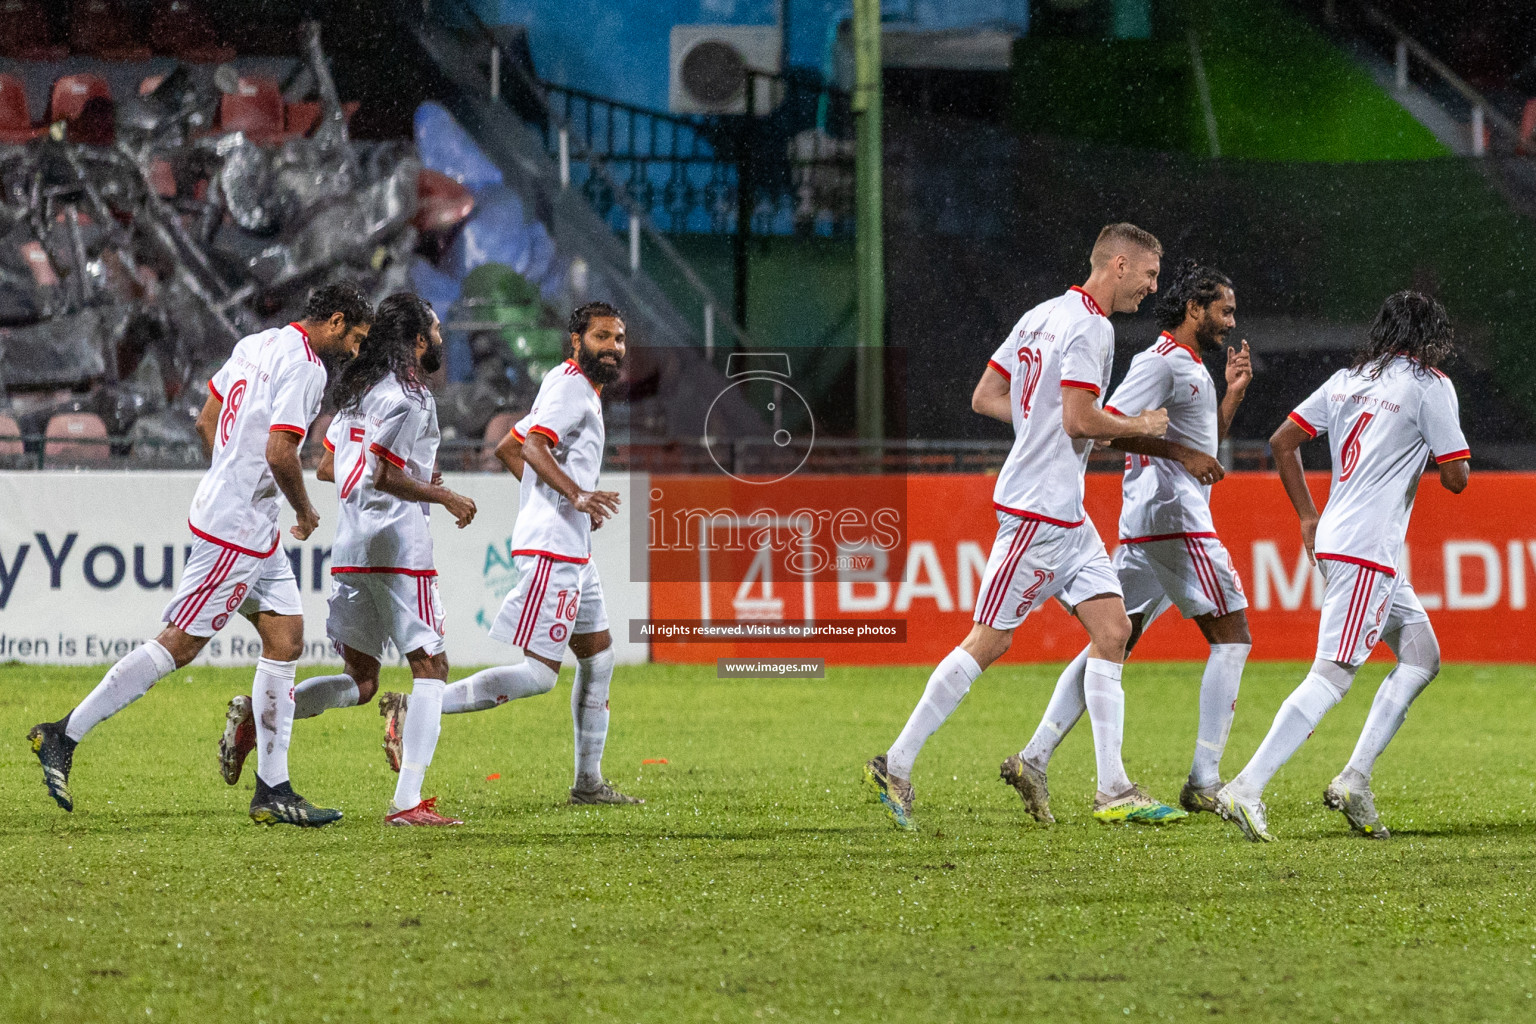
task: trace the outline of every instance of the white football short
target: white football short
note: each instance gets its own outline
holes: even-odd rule
[[[1320,556],[1317,563],[1325,578],[1316,657],[1353,666],[1364,663],[1382,636],[1399,630],[1406,624],[1428,620],[1428,616],[1410,584],[1379,568]]]
[[[382,658],[386,639],[401,655],[422,649],[429,657],[444,651],[444,618],[435,574],[410,574],[398,572],[333,572],[326,627],[330,639],[376,659]]]
[[[265,558],[198,537],[194,538],[179,588],[163,613],[162,620],[193,636],[210,637],[223,628],[232,614],[251,615],[258,611],[268,611],[283,615],[302,615],[302,607],[298,585],[289,558],[280,546]]]
[[[1100,537],[1089,519],[1077,527],[1064,527],[999,511],[997,515],[999,527],[980,586],[973,620],[1000,630],[1011,630],[1020,625],[1031,611],[1048,598],[1055,597],[1069,612],[1084,600],[1103,594],[1121,595],[1120,583]]]
[[[493,639],[555,661],[563,659],[571,636],[608,630],[608,621],[601,585],[595,565],[590,561],[580,564],[542,556],[518,555],[513,559],[519,575],[517,584],[504,601],[489,631]]]
[[[1112,558],[1124,593],[1127,613],[1143,615],[1143,629],[1171,605],[1177,607],[1185,619],[1206,615],[1222,616],[1246,608],[1248,604],[1240,579],[1228,551],[1215,535],[1188,536],[1120,544]]]

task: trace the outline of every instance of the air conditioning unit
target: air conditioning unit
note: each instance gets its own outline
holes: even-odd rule
[[[780,75],[782,34],[777,26],[675,25],[670,34],[669,111],[679,114],[768,114],[782,98],[777,79],[763,77]],[[749,112],[748,97],[749,80],[753,89],[753,101]]]

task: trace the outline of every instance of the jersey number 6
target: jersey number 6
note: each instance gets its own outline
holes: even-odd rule
[[[1348,480],[1358,465],[1360,456],[1361,436],[1373,417],[1373,413],[1363,412],[1351,429],[1345,440],[1341,453],[1341,467],[1340,482]]]

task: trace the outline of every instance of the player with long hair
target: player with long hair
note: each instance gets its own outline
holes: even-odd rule
[[[1442,486],[1458,495],[1468,486],[1470,452],[1459,422],[1459,402],[1452,381],[1439,369],[1455,349],[1452,323],[1440,303],[1418,292],[1402,291],[1387,297],[1350,368],[1339,370],[1290,414],[1270,440],[1280,478],[1299,519],[1304,552],[1325,578],[1316,656],[1308,675],[1283,704],[1252,760],[1218,794],[1219,811],[1253,841],[1271,841],[1262,795],[1270,780],[1349,690],[1355,675],[1378,641],[1386,641],[1398,662],[1379,687],[1360,737],[1345,769],[1327,785],[1325,805],[1342,813],[1356,833],[1379,840],[1390,836],[1379,817],[1370,785],[1374,763],[1400,727],[1410,705],[1439,672],[1439,647],[1428,616],[1410,584],[1398,575],[1399,559],[1426,459],[1434,460]],[[1319,517],[1303,472],[1299,446],[1325,433],[1329,436],[1332,478],[1325,509]]]
[[[441,366],[442,344],[439,321],[431,307],[411,293],[390,294],[379,305],[371,336],[332,387],[338,410],[327,433],[318,478],[337,484],[339,517],[333,548],[327,633],[344,658],[344,673],[306,679],[295,690],[295,718],[310,718],[330,709],[367,704],[375,695],[386,641],[403,654],[411,670],[418,713],[401,742],[405,757],[385,821],[393,825],[451,825],[461,823],[435,811],[436,798],[422,799],[421,788],[438,739],[440,710],[448,668],[429,521],[429,505],[443,505],[461,529],[474,520],[475,502],[439,484],[435,464],[439,438],[435,402],[423,379]],[[249,702],[240,696],[231,700],[219,760],[226,783],[235,784],[254,736]]]

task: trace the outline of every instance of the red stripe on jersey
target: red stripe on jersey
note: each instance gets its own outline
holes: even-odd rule
[[[1315,552],[1315,558],[1347,563],[1366,568],[1382,573],[1390,577],[1395,577],[1396,573],[1392,567],[1351,556],[1333,553]]]
[[[1185,543],[1198,572],[1202,573],[1209,586],[1208,595],[1215,606],[1217,616],[1225,616],[1228,611],[1225,594],[1220,582],[1220,577],[1209,555],[1200,540],[1191,537],[1186,539]]]
[[[220,581],[220,570],[226,570],[239,557],[237,552],[224,548],[200,583],[184,600],[172,621],[173,626],[185,631],[196,615],[196,610],[202,608],[202,603],[198,600],[217,587]]]
[[[322,446],[328,451],[334,453],[336,449],[327,436],[327,438],[322,438]]]
[[[223,540],[196,528],[189,521],[188,525],[189,529],[195,536],[214,544],[255,558],[267,558],[276,551],[280,541],[280,533],[274,537],[271,547],[265,552],[257,551],[239,546]]]
[[[552,444],[558,445],[559,439],[557,433],[549,428],[542,426],[534,426],[529,428],[529,434],[538,433],[544,435],[550,440]]]
[[[1358,640],[1360,628],[1369,604],[1375,572],[1369,569],[1363,569],[1357,575],[1343,629],[1336,660],[1348,662]]]
[[[306,356],[309,360],[317,365],[323,366],[322,362],[316,355],[311,347],[307,331],[297,322],[293,322],[288,325],[292,327],[300,333]]]
[[[1111,405],[1104,405],[1103,410],[1114,415],[1125,417],[1127,415]]]
[[[1300,426],[1310,437],[1315,439],[1318,435],[1318,431],[1300,415],[1294,411],[1288,414],[1288,419]]]
[[[330,571],[333,575],[338,574],[394,574],[418,577],[435,577],[437,574],[435,569],[411,569],[399,567],[385,567],[369,566],[365,567],[353,566],[333,566]]]
[[[1064,521],[1027,511],[1010,508],[994,501],[994,509],[1028,520],[1034,520],[1061,527],[1074,528],[1082,525],[1087,520],[1079,520],[1075,522]]]
[[[342,500],[347,499],[359,481],[365,470],[367,462],[365,453],[360,453],[357,460],[340,489],[339,495]]]
[[[299,426],[288,424],[273,424],[268,432],[288,432],[296,434],[302,438],[307,432],[305,428]]]
[[[387,449],[375,442],[369,445],[370,452],[384,459],[399,468],[405,468],[405,461]]]
[[[1010,587],[1012,579],[1023,556],[1031,544],[1039,528],[1039,521],[1030,521],[1019,527],[1009,551],[988,593],[980,621],[990,626],[994,626]]]
[[[525,555],[575,564],[586,564],[590,559],[590,555],[585,557],[578,557],[560,554],[537,549],[519,549],[511,552],[513,556]]]
[[[511,429],[511,433],[520,444],[526,440],[526,435],[518,431],[515,426]]]
[[[1011,373],[1001,364],[994,360],[988,360],[988,366],[1006,379],[1011,380]]]
[[[1084,305],[1089,311],[1097,315],[1101,316],[1105,315],[1099,305],[1089,293],[1079,286],[1073,285],[1069,290],[1080,294]]]
[[[1467,448],[1459,451],[1440,456],[1435,456],[1434,460],[1437,465],[1459,460],[1464,459],[1470,459],[1470,452]]]
[[[530,587],[518,636],[514,641],[514,646],[525,646],[531,642],[533,633],[537,625],[553,564],[550,560],[545,559],[540,561],[540,567],[533,583]]]
[[[1176,349],[1180,349],[1189,354],[1191,358],[1199,363],[1200,357],[1194,349],[1180,342],[1171,334],[1165,331],[1159,336],[1166,341],[1157,346],[1158,354],[1169,355]]]
[[[1207,538],[1215,539],[1219,536],[1213,532],[1188,532],[1159,535],[1150,535],[1132,538],[1123,538],[1119,540],[1119,544],[1130,544],[1196,538],[1202,539]]]
[[[222,403],[224,401],[224,397],[217,389],[214,385],[211,379],[207,383],[207,387],[212,396]]]
[[[1062,379],[1061,386],[1065,388],[1073,388],[1085,390],[1090,392],[1096,396],[1102,393],[1099,385],[1090,382]]]

